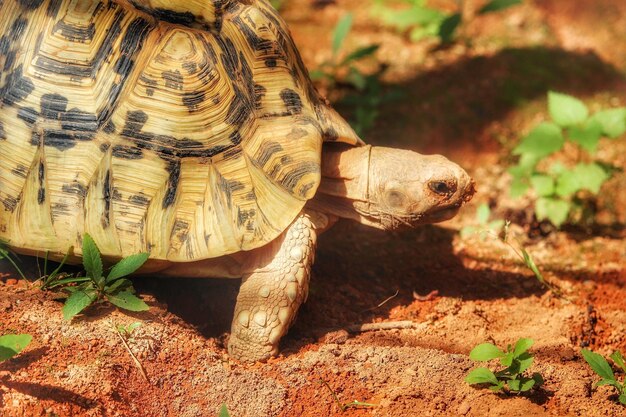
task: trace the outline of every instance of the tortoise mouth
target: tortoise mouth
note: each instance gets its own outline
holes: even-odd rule
[[[437,223],[448,220],[454,217],[459,211],[462,205],[461,203],[457,205],[449,206],[433,212],[426,215],[428,223]]]
[[[421,214],[402,215],[386,213],[380,213],[376,219],[380,228],[387,230],[393,230],[411,228],[422,225],[442,222],[453,218],[458,212],[460,210],[461,204],[449,206],[441,208],[437,210]]]

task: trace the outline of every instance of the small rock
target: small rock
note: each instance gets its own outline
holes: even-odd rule
[[[576,355],[575,351],[572,347],[566,346],[559,352],[561,360],[566,361],[570,361],[575,359]]]
[[[465,415],[469,412],[471,407],[469,403],[467,401],[463,401],[459,406],[457,412],[461,415]]]
[[[345,330],[340,330],[336,331],[330,332],[325,335],[324,334],[323,341],[324,343],[333,344],[331,343],[338,344],[342,344],[346,342],[349,337],[349,333]]]

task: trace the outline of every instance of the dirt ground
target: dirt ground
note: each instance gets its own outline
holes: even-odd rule
[[[388,65],[385,81],[404,90],[404,99],[382,106],[380,118],[365,139],[371,143],[445,154],[468,169],[478,183],[478,194],[457,218],[444,224],[388,234],[343,221],[321,237],[308,300],[289,334],[283,339],[280,357],[248,366],[229,359],[225,347],[239,281],[136,278],[136,288],[152,309],[144,314],[126,314],[103,304],[70,323],[62,320],[60,299],[16,278],[9,265],[0,263],[0,333],[31,333],[34,341],[20,356],[0,364],[0,414],[4,416],[177,416],[217,416],[221,404],[227,404],[233,417],[290,416],[625,416],[626,410],[610,387],[591,388],[596,378],[579,353],[584,345],[606,356],[618,348],[626,354],[626,173],[619,173],[602,191],[597,225],[558,232],[529,221],[523,205],[506,197],[508,152],[528,127],[546,118],[545,94],[548,88],[579,96],[593,109],[626,105],[626,3],[622,0],[529,0],[504,12],[471,19],[463,31],[473,44],[434,49],[428,42],[412,44],[400,34],[381,27],[369,13],[370,1],[345,0],[319,8],[309,0],[287,0],[282,11],[309,68],[314,68],[330,55],[330,31],[344,12],[355,11],[355,26],[347,45],[382,44],[377,58]],[[502,347],[522,337],[534,338],[532,371],[542,373],[546,385],[527,395],[500,395],[466,384],[462,378],[477,365],[467,355],[474,345],[490,340]],[[477,205],[487,202],[496,217],[512,219],[511,233],[530,252],[547,279],[562,289],[562,299],[541,286],[508,246],[494,239],[460,238],[458,230],[473,223]],[[601,143],[600,156],[626,168],[626,145],[623,139]],[[113,327],[140,321],[128,344],[147,372],[145,381]],[[414,328],[353,332],[355,325],[411,320]],[[32,278],[38,275],[34,260],[22,258],[22,266]],[[339,404],[357,400],[375,406],[340,409]],[[466,1],[467,10],[477,10],[478,1]]]

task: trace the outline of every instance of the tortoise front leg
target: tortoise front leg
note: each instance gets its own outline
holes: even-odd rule
[[[253,251],[245,269],[235,309],[228,349],[230,355],[237,359],[248,361],[264,360],[278,353],[278,343],[294,320],[299,307],[307,298],[309,281],[317,236],[313,217],[303,212],[285,232],[272,242],[262,248]]]

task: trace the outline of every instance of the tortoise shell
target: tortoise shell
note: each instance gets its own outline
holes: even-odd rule
[[[285,23],[266,0],[116,0],[4,0],[0,8],[0,238],[21,252],[63,254],[73,245],[80,252],[82,234],[90,233],[105,256],[120,257],[139,252],[150,252],[150,258],[174,261],[193,261],[256,248],[274,239],[291,223],[319,186],[322,142],[335,140],[357,145],[361,141],[343,119],[329,107],[314,89]]]

